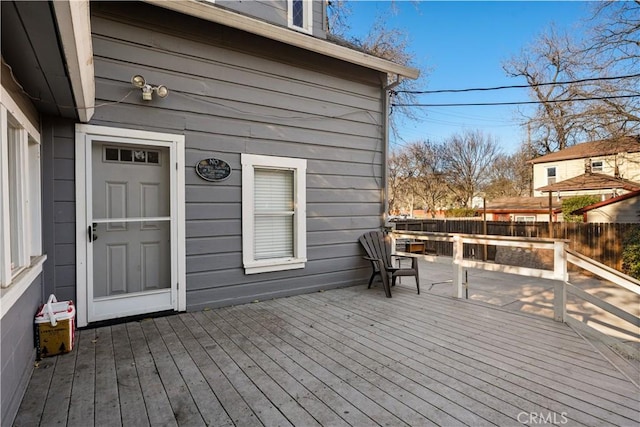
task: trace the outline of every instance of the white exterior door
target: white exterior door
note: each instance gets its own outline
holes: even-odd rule
[[[184,310],[184,271],[184,190],[180,191],[178,168],[181,147],[170,139],[183,138],[178,136],[82,125],[78,125],[77,144],[76,154],[85,159],[84,165],[76,165],[76,170],[84,168],[84,174],[77,174],[77,197],[78,225],[78,324],[82,326],[95,321],[168,310]],[[86,178],[79,182],[81,176]]]

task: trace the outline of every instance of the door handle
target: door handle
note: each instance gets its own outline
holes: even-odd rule
[[[98,237],[95,233],[97,224],[93,222],[93,226],[89,226],[88,229],[88,234],[89,242],[92,242],[98,239]]]

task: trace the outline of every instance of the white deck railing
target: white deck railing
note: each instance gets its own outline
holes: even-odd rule
[[[453,297],[462,298],[465,284],[463,282],[463,268],[472,268],[509,273],[555,280],[554,293],[554,320],[574,324],[579,321],[567,315],[567,293],[580,298],[619,318],[640,328],[640,317],[619,308],[569,283],[568,272],[568,264],[572,264],[628,290],[640,296],[640,281],[569,249],[567,239],[527,238],[487,235],[476,235],[403,231],[391,232],[392,238],[422,241],[452,242],[453,247],[452,265],[453,269]],[[529,249],[545,249],[553,251],[553,264],[551,269],[540,269],[492,263],[463,258],[463,244],[493,245]],[[409,256],[422,256],[433,261],[433,257],[402,252],[397,253]]]

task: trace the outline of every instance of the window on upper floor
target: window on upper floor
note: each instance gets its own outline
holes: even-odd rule
[[[595,161],[591,161],[591,171],[594,172],[602,172],[603,170],[603,161],[601,160],[593,160]]]
[[[244,154],[241,156],[242,168],[242,195],[243,261],[246,274],[304,268],[306,259],[306,160],[268,156]]]
[[[312,13],[313,5],[311,0],[288,0],[288,23],[289,27],[303,32],[312,33]]]
[[[547,167],[546,171],[547,173],[547,185],[554,184],[556,181],[556,167]]]

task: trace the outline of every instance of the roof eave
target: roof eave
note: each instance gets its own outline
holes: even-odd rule
[[[90,22],[89,0],[79,0],[75,1],[52,1],[59,33],[78,114],[79,120],[84,123],[89,122],[94,112],[95,102],[95,79]]]
[[[401,65],[361,52],[301,33],[221,8],[213,4],[194,0],[178,1],[154,0],[142,0],[148,3],[161,7],[244,31],[324,55],[392,75],[397,75],[410,79],[416,79],[419,75],[419,70]]]

